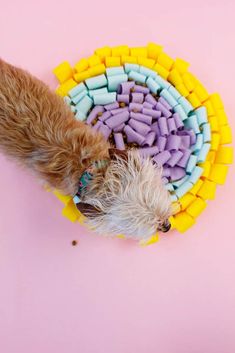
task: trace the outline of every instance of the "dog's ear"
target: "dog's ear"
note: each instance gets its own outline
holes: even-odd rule
[[[110,148],[109,151],[109,155],[111,160],[117,160],[117,156],[118,157],[126,161],[128,161],[128,152],[125,150],[121,150],[114,148]]]
[[[81,202],[76,204],[77,209],[85,216],[90,217],[95,216],[102,213],[101,212],[101,211],[92,205],[87,203],[86,203]]]

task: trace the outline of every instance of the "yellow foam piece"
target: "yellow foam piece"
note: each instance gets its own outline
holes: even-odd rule
[[[187,97],[189,94],[189,92],[185,85],[182,83],[178,85],[177,84],[176,88],[181,95],[185,97]]]
[[[194,195],[196,195],[198,191],[201,187],[203,184],[203,180],[201,179],[199,179],[190,190],[190,193]]]
[[[69,63],[70,62],[65,61],[53,69],[53,72],[60,83],[63,83],[72,77],[73,73],[73,70]]]
[[[180,213],[181,207],[180,202],[178,201],[174,202],[172,204],[172,214],[174,215],[178,213],[179,211]]]
[[[154,66],[154,70],[161,76],[165,79],[167,79],[169,74],[169,71],[162,66],[158,63]]]
[[[205,161],[205,162],[199,164],[200,167],[203,168],[203,172],[201,176],[203,178],[207,178],[209,176],[211,168],[211,163],[209,161]]]
[[[56,90],[56,93],[62,96],[66,96],[71,89],[77,85],[77,82],[72,79],[70,79],[60,85]]]
[[[164,52],[161,52],[158,57],[157,59],[157,63],[164,67],[166,70],[170,71],[173,65],[174,61],[169,55]]]
[[[134,48],[130,48],[130,54],[131,56],[142,57],[146,57],[146,59],[148,55],[147,48],[145,47],[132,47]]]
[[[77,73],[82,72],[88,69],[89,65],[88,60],[84,58],[84,59],[79,60],[74,66],[75,70]]]
[[[121,64],[121,62],[120,57],[106,57],[105,59],[105,63],[106,67],[111,67],[120,66]]]
[[[91,77],[98,75],[100,75],[106,72],[106,68],[104,64],[100,64],[92,67],[88,70],[90,74]]]
[[[202,198],[198,197],[187,207],[186,212],[194,218],[198,217],[203,211],[206,208],[207,204]]]
[[[218,93],[214,93],[210,95],[210,101],[211,101],[213,106],[216,110],[219,109],[223,108],[224,106],[221,98],[219,94]]]
[[[77,209],[72,199],[63,209],[62,212],[63,216],[64,216],[72,222],[76,222],[79,218],[81,214],[80,213]]]
[[[172,69],[174,70],[171,70],[168,77],[168,81],[174,85],[174,86],[181,85],[183,81],[182,82],[182,78],[178,70],[176,69]]]
[[[197,95],[195,95],[197,94],[193,92],[189,94],[187,98],[190,103],[191,103],[194,108],[199,108],[197,107],[201,106],[201,102]]]
[[[128,56],[130,52],[130,51],[129,47],[126,45],[120,45],[122,46],[117,46],[112,48],[112,56],[123,56],[121,55]]]
[[[171,230],[176,229],[175,225],[175,221],[174,217],[176,216],[170,216],[169,219],[169,221],[171,225]]]
[[[72,197],[68,195],[64,195],[59,192],[60,191],[55,190],[54,192],[53,190],[54,195],[65,205],[67,205],[72,199]]]
[[[209,118],[208,116],[208,121],[210,125],[212,133],[213,132],[217,132],[219,131],[219,127],[218,118],[215,116],[210,116]]]
[[[187,212],[183,211],[174,216],[175,224],[176,229],[180,232],[183,233],[191,227],[195,223],[195,219],[188,214]]]
[[[89,67],[91,67],[101,64],[101,60],[99,56],[95,54],[91,56],[87,59],[88,61]]]
[[[154,43],[148,43],[147,48],[147,53],[148,57],[152,59],[157,60],[158,57],[161,52],[162,52],[163,48],[161,45],[158,45]]]
[[[179,201],[180,201],[181,206],[181,210],[183,211],[194,201],[196,197],[192,194],[190,193],[186,193],[185,195],[181,197]]]
[[[205,180],[201,186],[197,193],[197,197],[198,196],[205,200],[213,200],[215,198],[216,188],[216,183],[212,181],[208,180]]]
[[[213,164],[211,167],[210,175],[209,175],[208,179],[215,182],[215,183],[223,185],[225,181],[227,176],[228,170],[228,166],[223,164]]]
[[[202,103],[204,101],[207,99],[208,99],[209,95],[205,87],[199,82],[194,88],[193,90],[194,92]]]
[[[216,115],[218,119],[219,126],[227,125],[228,123],[228,119],[226,114],[223,108],[219,108],[221,109],[216,110]]]
[[[220,131],[221,140],[220,138],[220,144],[228,144],[232,143],[232,134],[231,127],[228,125],[223,125],[225,126],[221,126]]]
[[[91,75],[89,69],[83,72],[77,73],[74,75],[74,79],[75,79],[77,83],[79,83],[91,77]]]
[[[189,92],[192,92],[194,89],[196,85],[196,81],[194,77],[191,73],[187,72],[182,75],[183,82]]]
[[[214,151],[218,150],[219,145],[221,142],[221,135],[218,133],[212,133],[211,136],[211,150],[216,150]]]
[[[208,152],[208,154],[206,160],[207,161],[209,161],[212,165],[215,161],[216,155],[216,152],[211,150]]]
[[[110,56],[111,56],[111,48],[107,46],[104,46],[104,47],[96,49],[95,52],[96,55],[100,57],[101,61],[103,62],[105,61],[105,57]]]
[[[142,246],[147,246],[155,243],[159,241],[159,235],[156,233],[155,235],[151,237],[147,240],[142,240],[138,243]]]
[[[233,163],[233,148],[229,146],[225,146],[221,145],[218,150],[215,157],[215,163],[224,164],[229,164]]]
[[[155,64],[155,60],[148,58],[142,57],[138,57],[137,60],[138,60],[138,64],[146,67],[152,69]]]
[[[173,68],[177,69],[178,70],[180,74],[182,74],[186,72],[189,66],[189,63],[184,60],[180,58],[176,58],[174,64],[173,63]]]
[[[127,238],[123,235],[121,234],[116,236],[118,237],[116,238],[125,239]]]
[[[132,63],[136,64],[138,63],[138,59],[137,57],[127,56],[122,56],[121,59],[121,63],[123,64],[128,63]]]
[[[207,113],[208,117],[213,116],[216,114],[211,101],[210,100],[209,98],[208,101],[207,99],[204,103],[203,101],[203,106],[205,106],[207,110]]]

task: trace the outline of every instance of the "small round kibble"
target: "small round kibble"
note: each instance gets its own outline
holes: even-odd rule
[[[77,241],[75,240],[72,241],[72,246],[76,246],[77,245]]]

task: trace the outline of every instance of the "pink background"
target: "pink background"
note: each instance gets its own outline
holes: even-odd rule
[[[216,201],[211,202],[194,228],[183,235],[175,234],[167,235],[158,245],[142,248],[135,243],[93,236],[80,226],[69,222],[60,216],[62,206],[52,194],[45,192],[36,180],[26,171],[22,171],[1,155],[0,160],[0,338],[0,352],[5,353],[68,353],[157,353],[235,353],[235,239],[233,227],[234,215],[234,168],[230,169],[226,185],[218,189]],[[91,1],[50,1],[42,0],[37,2],[23,0],[2,2],[0,13],[0,55],[12,63],[24,67],[55,88],[56,82],[50,70],[63,60],[75,61],[92,53],[93,49],[105,45],[127,44],[131,46],[145,45],[149,41],[161,43],[169,55],[182,57],[191,63],[191,69],[211,91],[219,91],[224,101],[231,125],[235,126],[233,115],[235,110],[234,87],[235,68],[234,23],[235,4],[233,0],[161,1],[151,1],[144,3],[122,0],[113,3],[107,0]],[[78,247],[72,247],[70,242],[78,239]]]

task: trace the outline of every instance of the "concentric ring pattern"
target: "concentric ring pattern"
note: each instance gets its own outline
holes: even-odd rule
[[[174,60],[164,52],[162,46],[150,43],[145,47],[128,48],[128,46],[106,47],[95,50],[95,54],[88,58],[82,59],[72,68],[68,62],[64,62],[57,66],[53,71],[60,83],[56,91],[66,102],[74,113],[76,118],[90,124],[92,128],[99,131],[118,148],[122,149],[130,147],[138,148],[143,156],[150,156],[154,162],[163,166],[163,182],[171,194],[172,201],[177,207],[175,213],[171,218],[172,227],[181,232],[185,231],[193,225],[196,219],[207,206],[207,201],[214,199],[216,191],[216,184],[224,184],[228,170],[228,165],[232,163],[233,151],[229,145],[232,141],[232,135],[220,96],[216,93],[210,95],[202,84],[188,69],[189,64],[183,60],[178,58]],[[65,204],[62,214],[72,221],[82,222],[82,216],[76,208],[71,197],[65,196],[55,192],[56,196]],[[144,244],[150,244],[158,240],[157,234]]]

